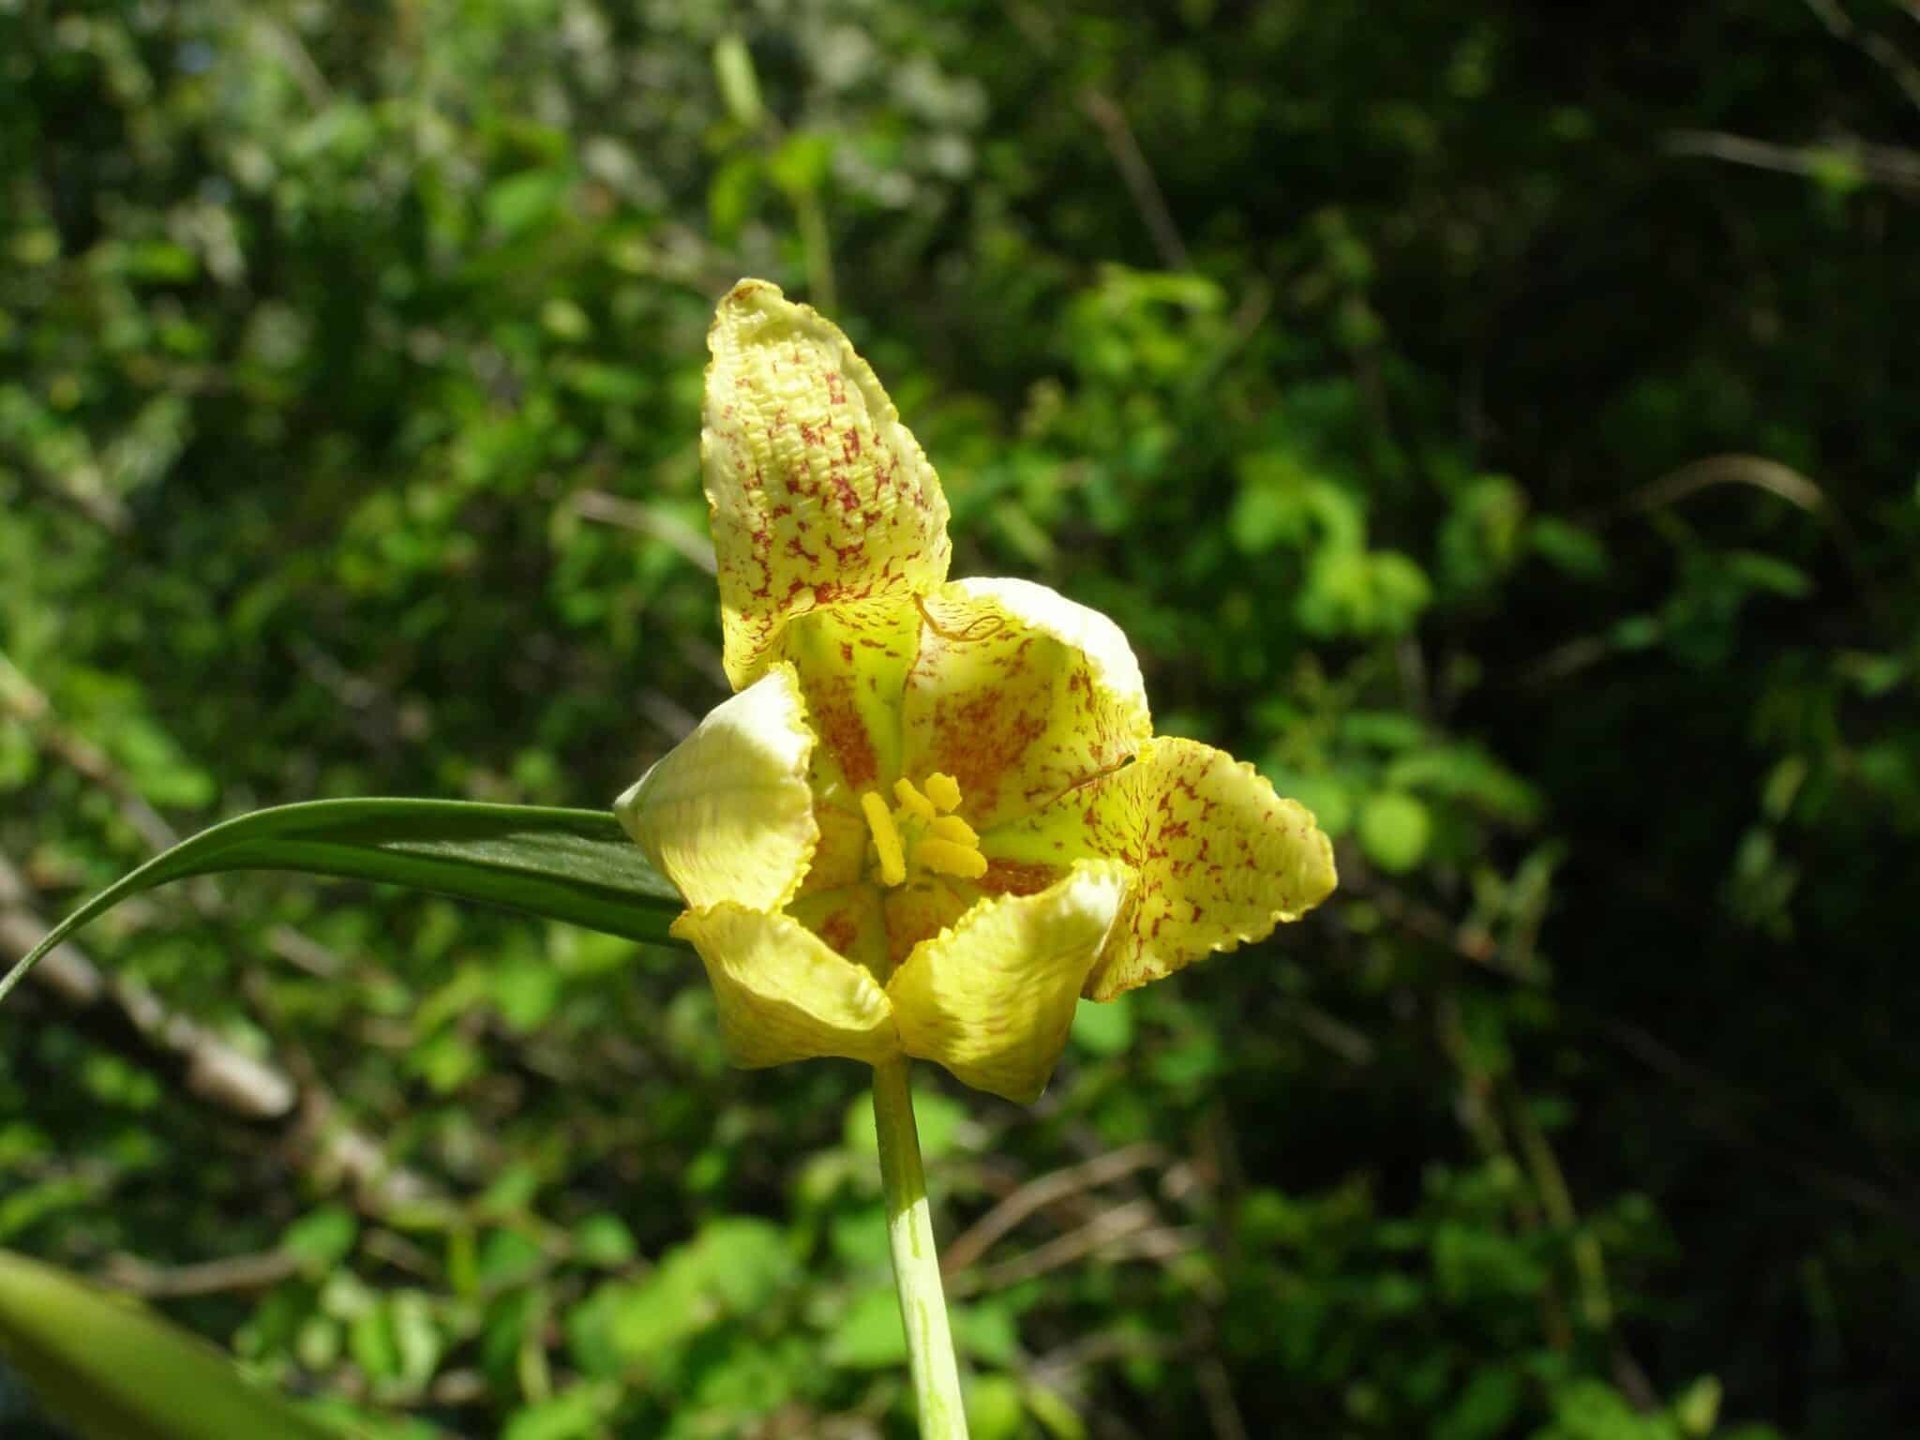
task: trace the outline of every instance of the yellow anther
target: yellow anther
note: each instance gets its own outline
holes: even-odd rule
[[[906,878],[905,854],[900,834],[882,796],[873,790],[861,795],[861,807],[872,834],[883,883],[889,887],[900,885]]]
[[[925,794],[940,811],[949,812],[957,809],[961,800],[961,790],[955,778],[942,772],[936,772],[927,776],[924,782]]]
[[[895,781],[891,791],[899,803],[890,811],[881,793],[871,790],[860,795],[861,809],[871,831],[881,884],[887,887],[901,886],[911,874],[933,873],[973,880],[985,875],[988,863],[978,848],[978,836],[969,822],[950,812],[960,804],[961,794],[957,781],[949,775],[934,772],[917,786],[905,776]]]
[[[914,858],[918,866],[943,874],[969,879],[978,879],[987,872],[987,860],[977,849],[929,836],[921,840],[915,849]]]
[[[978,835],[965,820],[956,815],[943,815],[931,820],[926,829],[926,834],[929,838],[944,841],[967,848],[978,848]]]
[[[933,821],[937,813],[933,802],[912,784],[909,779],[902,777],[895,782],[894,793],[902,809],[924,821]]]

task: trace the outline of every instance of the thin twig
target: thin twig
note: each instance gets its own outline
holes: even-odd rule
[[[1807,1133],[1782,1130],[1778,1115],[1767,1114],[1764,1099],[1743,1093],[1707,1067],[1683,1055],[1641,1027],[1602,1015],[1590,1018],[1594,1033],[1687,1094],[1700,1127],[1723,1141],[1775,1165],[1810,1189],[1844,1200],[1863,1213],[1910,1226],[1917,1207],[1911,1190],[1897,1195],[1880,1182],[1834,1168],[1817,1155]]]
[[[179,831],[149,804],[132,778],[96,744],[61,723],[47,694],[0,652],[0,714],[10,714],[24,724],[42,749],[111,797],[123,821],[156,853],[172,848],[183,839]],[[268,946],[275,955],[320,978],[334,978],[346,969],[340,958],[319,942],[283,922],[268,931]],[[182,882],[185,895],[204,919],[225,919],[230,911],[211,877],[198,877]]]
[[[1525,983],[1535,978],[1516,971],[1501,961],[1497,941],[1485,928],[1470,922],[1456,922],[1436,908],[1343,860],[1340,873],[1343,890],[1370,899],[1389,922],[1410,934],[1444,948],[1475,965]]]
[[[156,1266],[134,1255],[113,1255],[96,1277],[107,1286],[152,1299],[193,1297],[217,1294],[255,1292],[268,1289],[299,1272],[299,1259],[285,1251],[275,1250],[177,1266]]]
[[[26,453],[9,446],[0,451],[0,459],[12,464],[31,484],[47,493],[56,502],[69,507],[91,524],[111,535],[124,536],[132,530],[132,517],[123,501],[101,485],[99,466],[92,456],[59,470],[47,469]]]
[[[1787,465],[1758,455],[1722,454],[1691,462],[1631,491],[1617,503],[1600,512],[1599,519],[1663,509],[1701,491],[1718,486],[1745,486],[1767,492],[1810,514],[1825,514],[1830,508],[1825,492],[1813,481]]]
[[[188,1098],[238,1120],[274,1132],[296,1166],[349,1185],[364,1208],[375,1212],[428,1199],[434,1192],[430,1182],[394,1163],[374,1139],[338,1119],[336,1103],[323,1086],[299,1083],[277,1065],[240,1050],[203,1025],[171,1010],[157,995],[135,981],[105,973],[71,940],[47,955],[29,975],[44,995],[64,1009],[74,1025],[120,1055],[170,1081]],[[30,890],[17,870],[0,856],[0,959],[9,964],[32,949],[51,927],[29,905]]]
[[[189,1095],[239,1118],[253,1122],[283,1120],[293,1113],[299,1096],[291,1080],[274,1067],[232,1047],[201,1026],[169,1011],[151,991],[130,981],[106,976],[70,941],[46,956],[31,977],[78,1022],[146,1066],[175,1076]],[[0,951],[9,962],[27,953],[50,928],[27,904],[28,888],[17,870],[0,856]]]
[[[659,507],[597,489],[576,491],[571,497],[572,506],[583,518],[643,533],[666,544],[708,575],[717,574],[717,559],[712,543],[705,535]]]
[[[1166,1160],[1166,1152],[1157,1145],[1142,1143],[1122,1148],[1036,1178],[1013,1191],[947,1246],[942,1270],[950,1279],[976,1264],[1001,1239],[1033,1214],[1083,1191],[1099,1188],[1125,1175]]]
[[[1667,508],[1708,489],[1724,486],[1742,486],[1770,494],[1823,521],[1855,585],[1877,622],[1889,623],[1888,609],[1872,576],[1859,541],[1845,512],[1818,483],[1783,463],[1761,456],[1729,452],[1696,460],[1636,488],[1616,504],[1587,516],[1588,523],[1604,523],[1619,517]]]
[[[1210,1427],[1218,1440],[1250,1440],[1250,1434],[1233,1391],[1231,1377],[1217,1350],[1210,1346],[1196,1359],[1195,1378],[1205,1407]]]
[[[1858,24],[1843,10],[1837,0],[1804,0],[1808,7],[1831,34],[1864,54],[1890,76],[1910,103],[1920,109],[1920,68],[1907,58],[1893,42],[1882,35],[1862,31]],[[1907,5],[1908,14],[1920,19],[1920,5]]]
[[[1184,1344],[1168,1338],[1123,1331],[1096,1332],[1056,1348],[1037,1358],[1027,1370],[1028,1379],[1050,1388],[1060,1386],[1078,1372],[1118,1360],[1162,1359],[1184,1353]]]
[[[0,653],[0,714],[9,714],[22,723],[45,750],[112,797],[123,818],[152,850],[164,850],[179,842],[179,833],[151,806],[100,747],[57,723],[50,699],[5,655]]]
[[[324,75],[296,31],[256,12],[251,17],[250,39],[256,51],[280,60],[312,109],[323,110],[331,103],[332,95]]]
[[[1189,254],[1158,183],[1121,106],[1099,91],[1087,90],[1080,97],[1081,107],[1098,127],[1164,266],[1181,271],[1190,267]]]
[[[1163,1261],[1196,1249],[1201,1240],[1194,1228],[1160,1226],[1158,1211],[1149,1201],[1136,1200],[1102,1211],[1089,1223],[1002,1263],[956,1275],[949,1284],[955,1296],[1006,1289],[1076,1263],[1098,1252],[1111,1252],[1118,1258],[1143,1258]]]
[[[1783,145],[1725,132],[1688,129],[1668,133],[1663,144],[1668,155],[1703,158],[1775,172],[1814,177],[1830,173],[1836,164],[1853,167],[1861,178],[1899,190],[1920,192],[1920,154],[1906,149],[1854,140],[1828,145],[1806,146]]]

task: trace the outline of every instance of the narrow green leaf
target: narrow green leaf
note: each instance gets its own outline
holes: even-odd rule
[[[87,922],[133,895],[190,876],[241,870],[296,871],[398,885],[509,908],[632,939],[669,944],[668,927],[683,905],[674,888],[654,871],[611,813],[417,799],[355,799],[302,803],[260,811],[216,825],[153,859],[80,907],[0,979],[0,1001],[42,956]]]
[[[0,1251],[0,1351],[51,1411],[70,1422],[86,1440],[232,1440],[236,1437],[274,1437],[278,1440],[322,1440],[336,1433],[308,1419],[277,1396],[246,1381],[224,1354],[135,1302],[103,1293],[53,1268]]]

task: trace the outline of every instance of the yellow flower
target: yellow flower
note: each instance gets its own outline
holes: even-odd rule
[[[1019,1101],[1039,1095],[1062,1051],[1078,997],[1106,1000],[1299,917],[1335,886],[1330,845],[1308,812],[1223,752],[1184,739],[1154,738],[1139,668],[1123,634],[1109,619],[1038,585],[1011,579],[948,580],[947,504],[936,475],[870,369],[835,325],[765,282],[743,281],[721,304],[710,338],[702,450],[717,553],[727,672],[736,692],[616,803],[620,820],[689,906],[673,928],[704,960],[732,1057],[750,1067],[830,1054],[879,1063],[903,1054],[939,1062],[965,1083]]]

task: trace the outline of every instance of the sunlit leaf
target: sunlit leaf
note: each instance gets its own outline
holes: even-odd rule
[[[167,851],[91,899],[53,930],[0,981],[0,1000],[55,944],[123,900],[166,883],[197,875],[246,870],[292,871],[393,884],[512,909],[636,940],[664,943],[682,901],[623,832],[611,813],[433,800],[363,799],[304,803],[260,811],[214,826]]]

